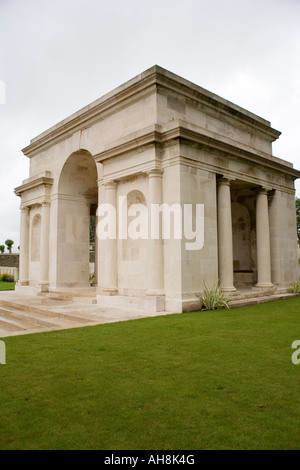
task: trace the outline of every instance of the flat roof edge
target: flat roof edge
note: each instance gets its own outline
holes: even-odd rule
[[[132,78],[64,119],[35,137],[31,139],[30,144],[22,150],[25,155],[30,154],[32,149],[37,147],[39,143],[43,144],[44,141],[55,137],[56,134],[62,133],[70,131],[75,127],[96,116],[105,108],[109,108],[132,95],[152,85],[175,89],[180,93],[192,95],[197,99],[202,100],[208,105],[212,106],[221,107],[224,112],[226,112],[232,116],[239,117],[254,125],[259,127],[264,132],[270,135],[273,140],[276,140],[282,133],[272,128],[270,122],[223,98],[178,75],[163,68],[157,65],[155,65]]]

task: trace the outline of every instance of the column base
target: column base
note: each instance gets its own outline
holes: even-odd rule
[[[30,285],[29,280],[25,285],[22,280],[21,284],[20,282],[17,282],[15,286],[15,291],[16,293],[32,295],[36,295],[40,292],[41,292],[40,286],[36,285]]]
[[[16,284],[16,286],[21,287],[25,286],[29,286],[29,280],[19,280]]]
[[[39,286],[41,290],[41,292],[49,292],[49,282],[47,281],[43,281],[39,283]]]
[[[273,289],[274,287],[275,286],[271,283],[258,283],[253,287],[254,291],[256,289]]]
[[[221,290],[222,292],[226,292],[230,293],[231,292],[233,293],[237,291],[237,290],[234,286],[224,287],[221,286]]]
[[[102,287],[102,288],[99,294],[101,295],[108,296],[114,296],[118,294],[118,290],[119,289],[115,288]]]

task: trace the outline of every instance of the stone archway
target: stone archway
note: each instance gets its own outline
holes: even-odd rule
[[[91,154],[85,150],[80,150],[70,155],[63,166],[59,180],[58,189],[57,237],[57,287],[69,287],[83,288],[89,286],[90,215],[98,200],[97,177],[97,167]]]

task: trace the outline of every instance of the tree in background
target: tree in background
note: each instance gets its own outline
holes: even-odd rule
[[[8,249],[9,253],[11,253],[12,247],[12,246],[14,243],[14,241],[9,239],[8,238],[5,242],[6,245]]]
[[[95,223],[95,216],[90,216],[90,244],[94,244],[95,242],[95,234],[96,230]]]
[[[0,245],[0,253],[4,253],[5,249],[5,245]]]

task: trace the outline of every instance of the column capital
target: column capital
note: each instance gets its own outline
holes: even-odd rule
[[[257,195],[262,194],[268,195],[268,192],[272,190],[273,189],[268,187],[262,186],[258,188],[257,191]]]
[[[154,177],[162,177],[163,173],[163,170],[156,168],[152,168],[154,169],[151,169],[144,172],[148,175],[149,178]]]
[[[28,206],[21,206],[20,208],[21,212],[26,213],[28,213],[30,211],[30,207]]]
[[[103,186],[104,185],[106,189],[116,189],[117,185],[118,187],[118,182],[115,180],[111,180],[103,182]]]
[[[217,185],[219,186],[223,185],[226,186],[230,186],[231,182],[234,181],[234,178],[231,178],[223,176],[223,177],[218,178],[217,181]]]

